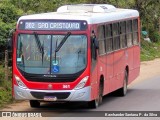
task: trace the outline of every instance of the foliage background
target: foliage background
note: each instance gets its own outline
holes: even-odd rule
[[[5,49],[10,30],[15,29],[18,18],[23,15],[39,13],[56,11],[57,8],[62,5],[69,4],[88,3],[95,4],[93,3],[108,4],[112,4],[118,7],[136,9],[139,11],[141,19],[141,24],[142,30],[144,30],[148,32],[151,39],[152,43],[149,43],[143,40],[143,36],[142,35],[141,46],[141,60],[150,60],[160,56],[160,35],[158,29],[159,24],[158,22],[160,18],[160,0],[0,0],[0,60],[5,57],[2,56]],[[4,61],[0,61],[0,108],[4,105],[12,101],[11,88],[11,70],[9,70],[10,74],[9,79],[9,81],[4,80],[4,67],[1,63],[5,62]]]
[[[4,48],[2,49],[0,49],[0,53],[3,49],[4,50],[9,33],[10,30],[16,27],[16,22],[20,16],[28,14],[40,13],[45,12],[52,12],[56,10],[59,6],[66,4],[86,3],[103,3],[112,4],[118,7],[128,8],[137,9],[140,13],[142,25],[142,29],[145,30],[146,30],[152,34],[153,33],[158,29],[158,22],[160,14],[160,0],[37,0],[0,0],[0,48]]]

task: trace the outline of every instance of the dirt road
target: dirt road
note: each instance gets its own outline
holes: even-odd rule
[[[160,76],[160,59],[156,59],[152,61],[149,61],[141,62],[141,66],[140,73],[139,77],[129,86],[131,86],[137,83],[142,81],[143,80],[149,79],[157,76]]]

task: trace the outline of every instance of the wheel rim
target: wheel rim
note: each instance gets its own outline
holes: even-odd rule
[[[97,100],[100,98],[95,99],[95,107],[97,108],[99,105],[99,100]]]
[[[101,93],[101,84],[98,91],[98,96],[96,100],[95,98],[95,104],[96,108],[100,105],[102,100]]]

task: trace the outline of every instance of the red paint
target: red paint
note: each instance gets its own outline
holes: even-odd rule
[[[97,57],[97,61],[94,69],[92,70],[91,71],[92,66],[91,61],[91,52],[90,45],[91,47],[90,38],[91,32],[92,30],[96,31],[96,36],[98,33],[97,29],[98,25],[88,25],[88,29],[85,31],[74,31],[70,33],[75,34],[86,34],[88,37],[88,49],[87,53],[88,55],[87,62],[87,66],[84,72],[73,82],[55,83],[45,82],[31,82],[27,81],[19,71],[17,68],[16,63],[16,51],[17,37],[19,33],[33,33],[33,31],[30,31],[18,30],[18,24],[17,26],[17,30],[15,34],[14,42],[13,57],[13,85],[17,85],[16,81],[15,80],[14,75],[17,75],[29,89],[46,90],[48,90],[48,86],[50,83],[53,87],[52,90],[71,90],[75,88],[76,86],[84,77],[89,76],[89,80],[87,82],[85,86],[91,86],[91,100],[95,99],[97,96],[98,92],[97,92],[99,88],[98,89],[99,84],[100,76],[104,76],[104,89],[103,93],[104,95],[116,90],[122,87],[123,83],[125,69],[128,65],[129,70],[128,72],[129,78],[128,83],[130,83],[138,76],[140,68],[140,49],[139,45],[133,45],[132,47],[126,48],[108,53],[104,55],[100,56]],[[64,31],[64,32],[60,31],[37,31],[38,34],[65,34],[68,32]],[[138,24],[139,32],[138,30],[139,37],[138,41],[140,42],[140,23]],[[63,85],[68,85],[71,87],[69,88],[63,88]],[[126,57],[126,52],[128,56]]]

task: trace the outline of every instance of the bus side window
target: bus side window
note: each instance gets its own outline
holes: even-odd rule
[[[121,48],[123,48],[127,47],[127,43],[126,34],[126,23],[127,22],[124,21],[120,22],[120,36]]]
[[[112,24],[108,24],[107,26],[106,24],[106,52],[111,52],[113,49],[113,43],[112,30]]]
[[[99,49],[99,54],[101,55],[105,53],[105,46],[104,42],[105,38],[105,27],[106,26],[102,25],[98,27],[98,35]]]
[[[114,23],[113,26],[113,44],[114,42],[113,46],[114,50],[116,50],[120,49],[120,41],[119,28],[119,23]]]
[[[127,38],[127,45],[128,47],[132,46],[133,42],[132,44],[132,20],[128,20],[126,24],[126,28]]]
[[[138,44],[138,19],[134,19],[133,22],[133,44],[136,45]]]

